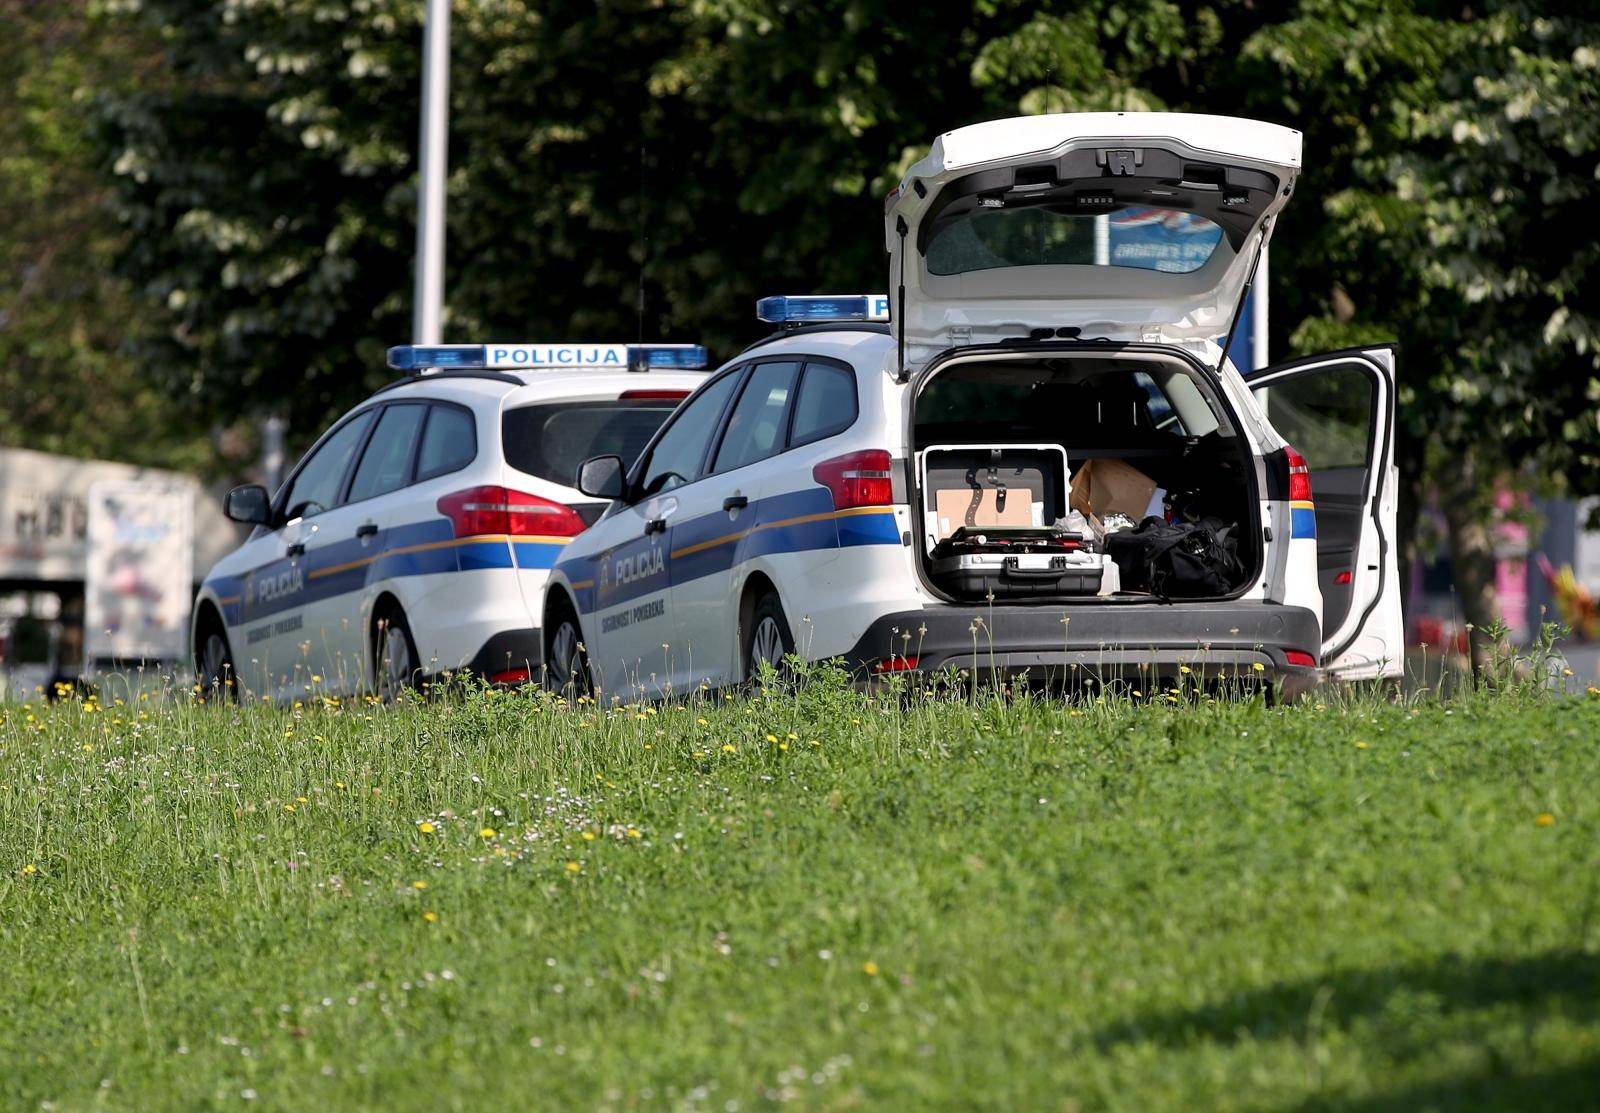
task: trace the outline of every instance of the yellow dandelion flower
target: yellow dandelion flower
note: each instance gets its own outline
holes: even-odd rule
[[[495,837],[497,833],[495,829],[485,825],[479,832],[480,836],[487,839]]]
[[[1358,741],[1355,743],[1355,747],[1359,750],[1363,750],[1368,748],[1368,744],[1363,741]]]
[[[310,678],[314,683],[318,683],[322,682],[323,678],[320,674],[315,674]]]
[[[813,739],[808,740],[808,744],[814,746],[820,746],[821,744],[819,740]]]
[[[296,798],[298,803],[305,803],[309,802],[307,797],[303,796],[299,796]]]
[[[92,751],[94,747],[92,743],[84,743],[82,746],[82,750],[86,752]]]
[[[437,912],[429,910],[422,913],[422,918],[425,922],[432,923],[437,922],[439,918]]]
[[[1260,672],[1265,671],[1265,666],[1259,662],[1254,662],[1252,666],[1253,671]]]
[[[724,744],[721,748],[724,753],[736,753],[736,747],[731,744]]]
[[[792,732],[788,732],[786,737],[790,740],[798,740],[799,737],[797,733]]]
[[[345,783],[336,781],[334,787],[340,790],[344,790],[346,787]]]
[[[586,841],[593,841],[596,837],[594,831],[582,831],[582,838]]]
[[[874,962],[869,960],[863,964],[862,968],[863,972],[869,976],[876,977],[880,972],[879,966]]]
[[[771,743],[777,743],[778,739],[776,735],[771,733],[765,735],[766,740]]]
[[[1184,665],[1179,668],[1180,674],[1187,675],[1191,674],[1192,670],[1189,666]]]
[[[35,864],[29,863],[22,868],[22,873],[26,875],[32,875],[38,872]]]
[[[697,718],[697,723],[702,726],[709,725],[709,720],[703,717]]]
[[[782,742],[778,744],[778,748],[782,751],[787,751],[789,747],[788,742]]]
[[[291,804],[283,804],[283,810],[291,813],[296,811],[295,805]]]
[[[410,884],[412,888],[419,891],[427,889],[429,886],[426,880],[417,879]]]
[[[418,824],[418,829],[421,834],[433,834],[436,830],[435,825],[430,822],[425,821]]]
[[[1554,825],[1556,821],[1556,817],[1551,812],[1542,812],[1536,817],[1535,821],[1538,826],[1547,827]]]
[[[629,827],[626,831],[627,836],[631,838],[637,838],[641,837],[641,831],[635,827]]]
[[[582,867],[580,863],[576,861],[568,861],[565,867],[568,872],[573,873],[580,872]]]

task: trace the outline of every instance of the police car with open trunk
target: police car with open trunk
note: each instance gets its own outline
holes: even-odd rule
[[[1225,350],[1274,220],[1293,192],[1301,161],[1301,134],[1266,123],[1197,114],[1106,113],[1031,116],[946,132],[886,202],[890,296],[766,299],[759,312],[786,327],[714,372],[631,465],[618,454],[585,463],[579,489],[614,501],[595,525],[560,552],[543,606],[546,663],[553,682],[651,695],[740,681],[791,651],[807,659],[842,658],[860,672],[961,668],[1146,681],[1157,676],[1245,676],[1301,690],[1322,676],[1389,678],[1401,670],[1401,625],[1395,553],[1394,347],[1377,344],[1240,375]],[[1129,541],[1149,558],[1164,530],[1200,542],[1204,575],[1187,580],[1123,560]]]

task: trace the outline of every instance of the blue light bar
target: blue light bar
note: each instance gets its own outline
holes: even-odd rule
[[[793,324],[848,321],[887,321],[889,317],[889,299],[887,294],[772,296],[760,299],[757,304],[757,319],[771,323]]]
[[[431,369],[484,367],[485,350],[483,346],[408,346],[391,347],[387,355],[390,368],[406,371],[422,371]]]
[[[418,374],[450,369],[485,369],[508,370],[612,368],[639,371],[653,369],[703,369],[709,362],[707,349],[702,345],[679,344],[560,344],[521,342],[487,345],[395,346],[388,350],[388,365],[395,369]]]
[[[633,366],[647,368],[696,370],[705,368],[710,360],[707,349],[700,345],[677,344],[673,345],[629,345],[629,351]]]

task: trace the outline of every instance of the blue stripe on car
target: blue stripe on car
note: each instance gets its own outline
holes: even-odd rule
[[[597,554],[559,559],[556,565],[568,576],[581,614],[625,603],[668,587],[727,572],[736,565],[758,556],[826,550],[867,545],[900,545],[901,538],[892,507],[833,509],[832,496],[825,488],[816,487],[756,500],[737,518],[722,510],[671,525],[667,534],[634,539]]]
[[[1298,539],[1315,539],[1317,535],[1314,507],[1312,503],[1292,503],[1291,508],[1291,538]]]
[[[231,627],[325,599],[360,590],[370,583],[403,577],[498,569],[542,570],[550,568],[568,539],[546,537],[513,539],[503,536],[455,538],[450,520],[438,518],[386,528],[373,540],[351,538],[316,547],[300,558],[275,558],[242,575],[218,575],[207,581],[222,605],[225,620]],[[262,584],[268,585],[269,598],[262,598]]]

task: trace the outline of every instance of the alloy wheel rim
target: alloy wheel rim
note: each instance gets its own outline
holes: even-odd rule
[[[574,680],[576,672],[577,640],[576,632],[570,622],[563,622],[557,629],[552,639],[551,658],[551,667],[558,687],[563,687]]]
[[[219,686],[225,683],[224,670],[226,662],[226,651],[221,637],[214,633],[207,637],[202,650],[202,667],[204,671],[204,683]]]
[[[402,631],[392,625],[386,629],[382,646],[385,682],[387,690],[391,693],[397,693],[409,683],[413,668],[407,643]]]
[[[784,655],[782,637],[775,619],[767,615],[758,623],[752,639],[749,674],[753,677],[758,676],[760,663],[764,661],[776,668],[780,666]]]

